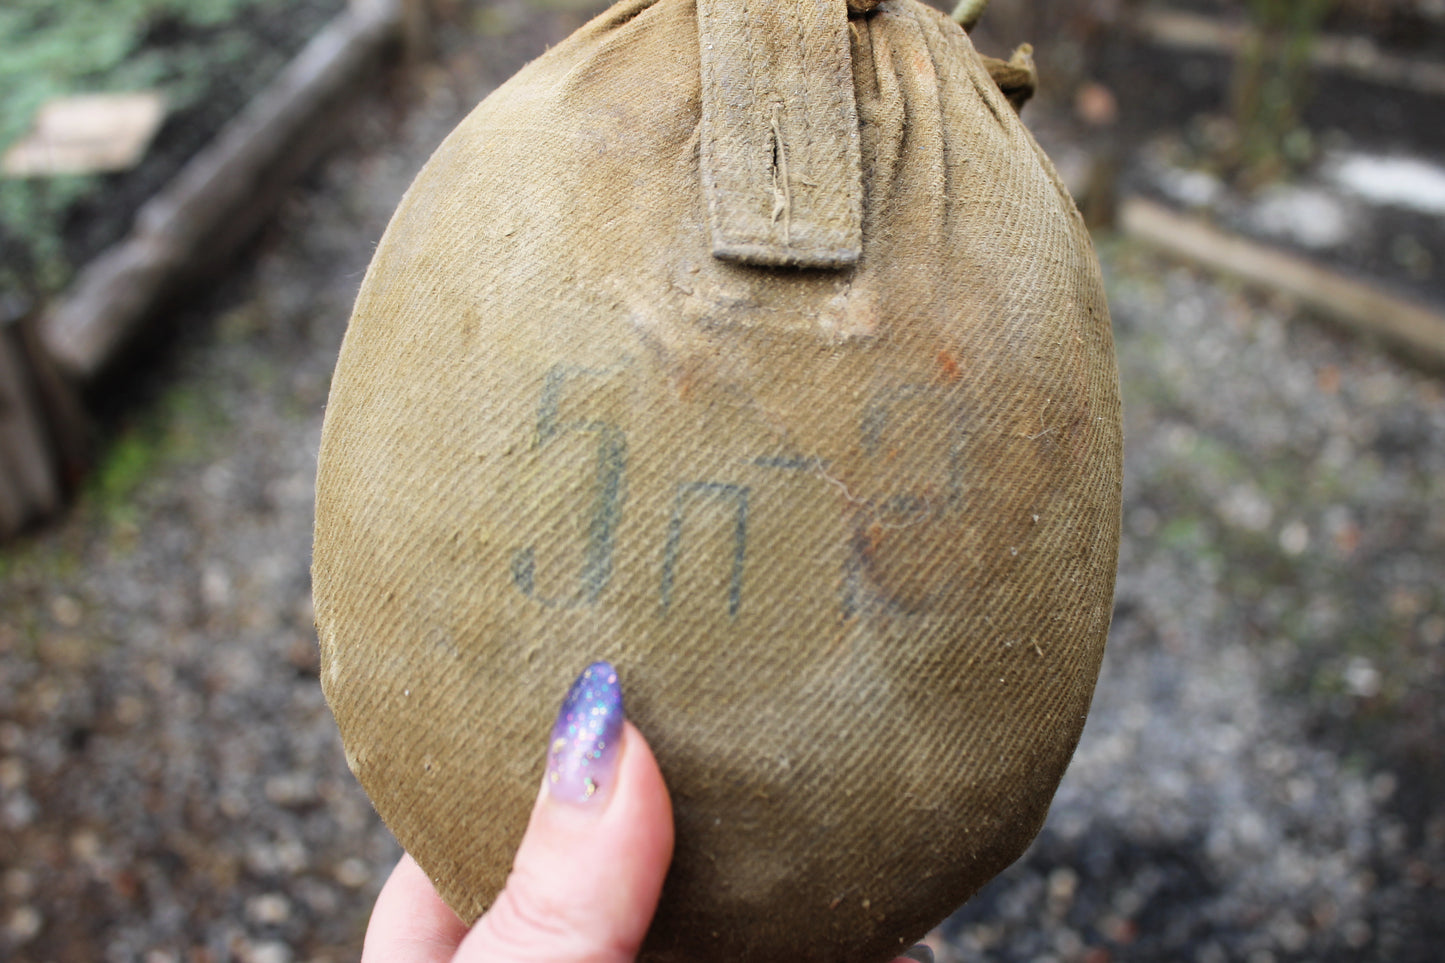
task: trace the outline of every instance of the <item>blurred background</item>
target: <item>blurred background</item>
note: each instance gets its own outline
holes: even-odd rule
[[[972,37],[996,58],[1031,42],[1040,88],[1022,116],[1059,167],[1092,227],[1108,284],[1126,408],[1125,528],[1113,629],[1092,715],[1044,830],[1030,852],[929,937],[941,961],[1432,961],[1445,953],[1445,147],[1445,0],[994,0]],[[319,689],[308,576],[315,450],[331,370],[355,290],[392,207],[434,146],[486,92],[601,9],[592,0],[192,0],[9,0],[0,11],[0,579],[0,958],[18,961],[338,961],[356,958],[371,901],[399,851],[349,774]],[[327,137],[299,138],[286,104],[323,105]],[[224,198],[242,186],[247,230]],[[124,307],[135,291],[153,295],[143,312]],[[157,282],[159,261],[178,268],[180,280]]]

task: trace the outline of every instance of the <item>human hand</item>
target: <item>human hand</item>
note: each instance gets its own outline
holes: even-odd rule
[[[506,885],[490,909],[469,929],[440,898],[426,875],[409,855],[403,856],[379,895],[365,938],[362,963],[629,963],[636,958],[656,908],[673,849],[673,824],[670,800],[659,768],[643,735],[625,719],[616,672],[608,663],[596,663],[583,672],[566,697],[549,745],[547,774]],[[922,945],[894,963],[933,959]]]

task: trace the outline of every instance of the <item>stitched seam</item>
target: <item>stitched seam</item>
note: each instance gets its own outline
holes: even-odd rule
[[[831,111],[834,117],[844,117],[850,112],[846,110],[847,98],[854,99],[853,120],[854,130],[848,130],[842,123],[845,147],[842,162],[843,190],[847,197],[844,221],[844,244],[851,240],[854,234],[861,231],[862,197],[861,154],[861,142],[858,134],[859,118],[854,87],[851,54],[852,23],[844,16],[848,29],[835,38],[836,45],[833,74]],[[854,166],[851,162],[855,157],[858,163],[857,177],[853,179]],[[861,236],[858,243],[861,249]]]
[[[751,10],[747,0],[741,0],[742,19],[740,24],[747,56],[745,83],[748,101],[743,110],[743,125],[745,134],[741,141],[744,148],[751,146],[750,139],[746,137],[746,128],[760,117],[758,93],[754,83],[758,76],[757,59],[752,24]],[[753,158],[747,149],[733,152],[743,161],[742,179],[750,200],[761,191],[754,189],[755,182],[760,188],[762,182],[754,177]],[[745,225],[753,221],[749,209],[745,206],[743,210]],[[772,223],[765,219],[763,223],[767,224],[770,236]],[[750,235],[754,233],[745,226],[744,233]],[[729,2],[729,0],[713,0],[713,2]]]
[[[708,192],[707,205],[714,228],[719,227],[721,220],[718,175],[716,168],[716,131],[718,116],[716,64],[708,48],[708,41],[712,36],[712,29],[715,23],[712,12],[711,0],[697,0],[696,7],[700,25],[700,55],[703,74],[703,88],[701,94],[703,126],[700,159],[704,188]]]
[[[817,173],[816,153],[814,147],[809,98],[809,88],[812,77],[807,58],[807,41],[806,28],[798,14],[799,3],[807,0],[796,0],[787,4],[789,16],[796,38],[798,57],[797,66],[800,74],[801,106],[801,132],[803,144],[803,163],[801,167],[801,177]],[[810,195],[810,203],[802,218],[805,232],[812,234],[808,229],[814,226],[814,219],[808,216],[816,206],[816,195]],[[791,238],[785,235],[785,245],[792,247]],[[792,113],[785,103],[784,116]],[[791,196],[791,185],[785,185],[787,192]]]

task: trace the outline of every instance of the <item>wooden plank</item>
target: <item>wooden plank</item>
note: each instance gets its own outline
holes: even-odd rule
[[[1366,37],[1320,35],[1313,44],[1310,53],[1312,63],[1318,68],[1333,70],[1369,82],[1411,90],[1435,96],[1445,96],[1445,63],[1399,56],[1382,50]],[[1191,13],[1160,9],[1142,9],[1125,21],[1136,33],[1159,45],[1180,49],[1233,56],[1243,47],[1249,33],[1248,25]]]
[[[1407,359],[1436,368],[1445,368],[1445,315],[1360,281],[1350,279],[1302,257],[1221,231],[1197,218],[1181,214],[1161,204],[1133,196],[1122,203],[1118,219],[1122,230],[1167,252],[1211,270],[1229,274],[1249,284],[1285,294],[1310,311],[1380,339],[1401,352]]]
[[[46,352],[39,336],[38,317],[27,315],[16,322],[17,343],[30,379],[31,396],[40,411],[48,442],[52,462],[56,467],[58,482],[62,499],[68,497],[78,485],[91,464],[92,422],[83,400],[72,383],[66,378]]]
[[[430,8],[430,0],[402,0],[402,32],[404,57],[408,65],[423,62],[427,57],[432,47],[432,12]]]
[[[33,522],[54,512],[61,501],[60,481],[47,437],[43,414],[33,394],[22,351],[15,336],[16,324],[2,324],[0,328],[0,539],[12,536]]]
[[[408,0],[355,0],[335,18],[236,119],[163,190],[140,211],[134,232],[83,270],[68,296],[43,319],[40,336],[47,352],[70,378],[82,383],[93,380],[139,332],[158,306],[192,280],[219,269],[266,220],[286,185],[308,167],[327,146],[339,103],[364,86],[365,75],[389,47],[402,39]]]

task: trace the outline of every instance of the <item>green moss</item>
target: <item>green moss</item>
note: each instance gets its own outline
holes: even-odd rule
[[[214,450],[214,444],[229,423],[226,413],[197,386],[183,383],[170,391],[135,422],[122,429],[108,443],[87,485],[82,504],[84,510],[95,512],[119,532],[129,527],[140,513],[136,505],[144,495],[144,484],[150,479],[161,476],[165,467],[202,461]]]
[[[141,431],[130,431],[115,440],[95,475],[91,491],[92,496],[103,505],[122,505],[152,470],[160,454],[160,447],[156,441],[145,437]]]
[[[14,597],[17,587],[23,585],[51,585],[74,578],[82,567],[80,551],[74,542],[41,537],[22,537],[17,539],[0,543],[0,620],[7,618],[19,620],[22,614],[31,619],[32,607]],[[23,624],[19,621],[15,621],[18,628]]]

